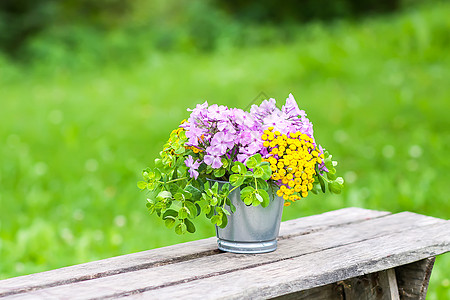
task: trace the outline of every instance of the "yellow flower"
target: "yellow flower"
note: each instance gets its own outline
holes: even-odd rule
[[[283,185],[284,184],[288,184],[289,181],[285,176],[282,180]]]
[[[277,162],[277,160],[273,157],[269,157],[269,160],[270,164],[276,164]]]
[[[278,152],[278,148],[274,148],[271,150],[271,154],[272,154],[276,155]]]
[[[293,179],[293,175],[291,174],[287,174],[286,177],[288,180],[292,180]]]
[[[286,170],[285,169],[281,169],[280,168],[279,173],[281,176],[285,176],[286,174]]]
[[[264,147],[269,147],[270,142],[266,141],[264,141],[263,144]]]
[[[301,185],[295,185],[294,190],[296,191],[294,192],[298,192],[297,193],[301,191]]]
[[[270,127],[266,130],[273,131],[274,127],[272,126]]]
[[[289,187],[291,187],[291,188],[295,186],[295,182],[292,180],[291,179],[288,183]]]
[[[282,190],[278,190],[276,194],[278,195],[276,196],[282,197],[283,195],[283,191]]]
[[[276,165],[271,165],[270,167],[273,172],[275,172],[277,169]]]
[[[295,178],[294,181],[296,184],[301,184],[302,180],[299,178]]]
[[[263,140],[267,140],[267,135],[266,134],[262,134],[261,139]]]
[[[286,206],[286,207],[291,205],[291,202],[286,202],[285,201],[284,206]],[[283,197],[284,200],[288,200],[288,197],[286,196]]]
[[[303,198],[307,197],[308,193],[309,192],[302,192],[302,196]]]
[[[281,134],[279,131],[275,131],[275,135],[278,136],[282,135]]]
[[[277,167],[280,169],[282,169],[284,166],[285,165],[281,162],[278,162]]]

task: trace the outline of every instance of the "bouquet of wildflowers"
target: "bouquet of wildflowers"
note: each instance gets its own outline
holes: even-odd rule
[[[309,192],[325,192],[327,187],[330,192],[339,194],[343,186],[343,179],[335,175],[337,162],[332,160],[332,156],[314,140],[313,125],[308,119],[304,110],[300,110],[291,93],[280,110],[277,106],[275,99],[264,100],[260,106],[253,105],[250,111],[205,103],[197,105],[194,109],[188,109],[191,113],[188,119],[182,121],[178,129],[172,131],[153,169],[148,168],[143,171],[143,181],[138,182],[138,187],[149,191],[147,206],[151,214],[155,213],[164,220],[166,226],[170,228],[174,227],[177,234],[196,231],[193,220],[201,214],[205,214],[212,222],[223,229],[227,224],[227,217],[236,209],[227,196],[232,191],[240,187],[241,199],[247,205],[267,207],[273,194],[283,198],[286,206],[307,196]]]

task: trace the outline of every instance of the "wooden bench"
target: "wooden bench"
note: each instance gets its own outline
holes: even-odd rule
[[[0,299],[105,299],[123,297],[132,297],[150,299],[188,299],[192,298],[211,299],[265,299],[269,298],[292,299],[424,299],[435,256],[450,251],[450,221],[407,212],[395,214],[357,208],[347,208],[282,223],[277,251],[271,253],[251,255],[225,253],[218,251],[215,237],[127,255],[0,281]]]

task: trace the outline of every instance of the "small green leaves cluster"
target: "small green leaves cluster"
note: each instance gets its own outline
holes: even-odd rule
[[[212,224],[222,228],[226,227],[228,223],[228,217],[237,210],[229,198],[230,193],[239,188],[241,197],[246,205],[261,206],[266,207],[270,204],[269,190],[273,193],[272,187],[267,183],[272,174],[269,163],[263,162],[260,153],[250,157],[245,163],[223,160],[223,166],[219,169],[204,169],[200,171],[205,175],[200,176],[195,180],[190,177],[184,162],[184,156],[175,154],[176,145],[169,142],[161,153],[161,158],[155,159],[155,169],[146,168],[142,173],[144,181],[138,181],[138,188],[148,191],[147,207],[150,214],[155,214],[162,219],[167,228],[173,228],[177,234],[192,233],[196,231],[195,220],[198,216],[203,215],[210,220]],[[226,173],[230,174],[225,183],[213,179],[223,178]],[[185,149],[184,155],[189,155],[192,150]]]
[[[317,183],[311,191],[317,194],[320,189],[324,194],[326,190],[326,184],[328,187],[328,191],[335,194],[340,194],[344,186],[344,178],[336,176],[336,170],[335,168],[338,164],[338,162],[332,160],[332,155],[328,151],[324,151],[324,162],[325,166],[329,171],[324,173],[327,175],[322,175],[320,171],[316,167],[316,171],[318,180],[318,185]]]
[[[239,161],[235,162],[231,170],[234,174],[230,175],[230,183],[236,187],[241,187],[241,198],[246,205],[249,205],[266,207],[269,205],[270,199],[268,191],[269,189],[269,185],[267,181],[271,178],[272,173],[269,162],[263,162],[260,154],[255,154],[246,161],[245,165]]]

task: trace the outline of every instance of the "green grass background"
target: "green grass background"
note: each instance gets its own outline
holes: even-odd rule
[[[150,166],[172,129],[188,116],[187,108],[204,101],[244,108],[262,91],[282,103],[291,91],[314,125],[316,139],[329,150],[340,163],[338,171],[347,181],[342,195],[312,196],[284,210],[283,221],[351,206],[398,212],[406,210],[446,219],[450,216],[448,173],[450,166],[450,17],[449,2],[415,8],[393,15],[366,19],[362,21],[339,21],[298,26],[288,41],[236,48],[226,43],[211,53],[151,51],[126,63],[97,63],[90,57],[62,54],[67,64],[62,66],[59,60],[44,60],[28,66],[17,66],[0,57],[0,279],[27,274],[212,236],[215,230],[205,220],[194,235],[177,236],[158,219],[147,215],[144,195],[136,186],[143,168]],[[438,257],[429,288],[428,299],[450,299],[450,258],[449,254]],[[54,57],[59,53],[56,47]]]

